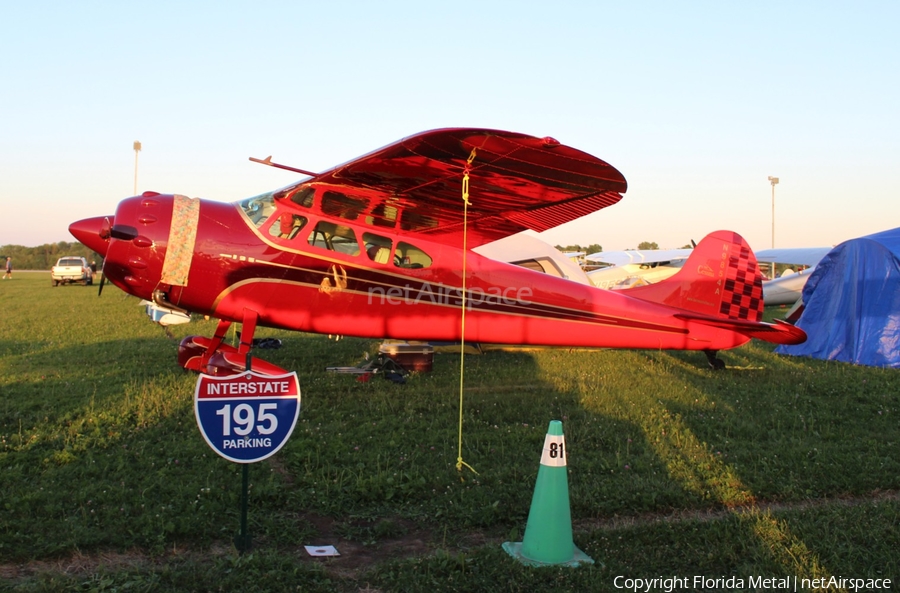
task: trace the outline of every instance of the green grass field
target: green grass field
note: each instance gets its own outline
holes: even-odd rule
[[[462,459],[474,469],[457,470],[460,405],[458,354],[436,354],[433,373],[413,374],[405,385],[325,372],[325,366],[355,365],[378,350],[378,341],[258,330],[257,337],[279,337],[285,346],[257,354],[299,374],[303,394],[300,418],[289,442],[276,456],[250,467],[251,552],[241,556],[232,544],[239,527],[241,467],[217,456],[204,442],[193,416],[195,376],[177,367],[175,342],[145,317],[137,300],[112,287],[52,287],[47,273],[20,273],[0,285],[0,591],[429,591],[622,591],[627,579],[706,577],[706,590],[732,590],[723,579],[743,579],[743,590],[775,590],[773,579],[797,579],[797,590],[860,590],[851,579],[890,579],[895,590],[900,571],[900,377],[896,371],[777,356],[769,345],[755,342],[720,355],[729,369],[711,372],[702,353],[642,351],[564,351],[494,352],[466,357]],[[501,543],[522,540],[549,421],[562,420],[568,451],[568,485],[575,544],[597,562],[586,567],[523,567],[504,552]],[[173,333],[211,335],[216,321],[197,319]],[[340,558],[312,559],[303,545],[336,545]]]

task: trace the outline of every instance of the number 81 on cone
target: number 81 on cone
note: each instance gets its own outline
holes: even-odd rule
[[[223,377],[201,374],[197,383],[194,400],[195,415],[201,432],[208,445],[219,455],[230,461],[238,463],[252,463],[266,459],[278,451],[286,442],[295,427],[300,407],[300,388],[296,373],[272,376],[248,371],[237,375]]]
[[[554,467],[564,467],[567,465],[566,460],[565,437],[562,435],[556,435],[546,434],[545,441],[540,464],[545,466]]]

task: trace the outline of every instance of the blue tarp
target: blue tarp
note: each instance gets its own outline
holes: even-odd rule
[[[777,347],[776,353],[840,361],[869,366],[900,368],[900,227],[844,242],[833,249],[822,259],[805,285],[802,296],[805,307],[796,325],[807,333],[809,339],[803,344]]]

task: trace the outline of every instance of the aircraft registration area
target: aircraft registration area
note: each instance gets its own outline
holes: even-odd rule
[[[738,233],[717,230],[698,243],[677,273],[659,282],[622,291],[604,290],[484,257],[472,249],[525,230],[543,231],[617,203],[628,187],[624,175],[603,160],[554,140],[498,130],[456,128],[421,132],[319,174],[274,164],[307,176],[295,184],[232,204],[150,192],[121,201],[113,214],[73,222],[69,231],[85,245],[104,256],[103,277],[126,292],[174,312],[203,314],[221,320],[212,337],[190,336],[180,343],[178,361],[183,367],[217,376],[244,372],[257,326],[317,333],[406,340],[447,341],[554,346],[694,350],[705,352],[713,368],[725,366],[715,352],[736,347],[756,338],[783,345],[804,342],[805,332],[787,323],[763,323],[762,275],[752,250]],[[278,376],[286,371],[261,359],[252,358],[253,371]],[[241,323],[240,346],[225,344],[225,334],[233,322]]]

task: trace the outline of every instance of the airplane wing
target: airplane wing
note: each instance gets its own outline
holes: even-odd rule
[[[684,259],[691,255],[692,249],[669,249],[667,250],[638,250],[608,251],[600,252],[586,256],[585,259],[591,262],[619,266],[631,264],[652,263]]]
[[[758,262],[802,265],[809,266],[815,266],[834,247],[811,247],[809,248],[777,248],[761,250],[755,253]]]
[[[468,241],[470,248],[526,230],[543,231],[617,203],[627,188],[627,181],[618,170],[598,158],[549,138],[539,138],[517,133],[485,129],[451,128],[430,131],[411,136],[307,179],[281,191],[288,191],[300,185],[325,184],[344,187],[347,193],[368,197],[371,212],[389,208],[396,212],[402,230],[429,234],[434,239],[458,242],[463,226],[462,182],[468,159],[475,152],[469,167]]]

